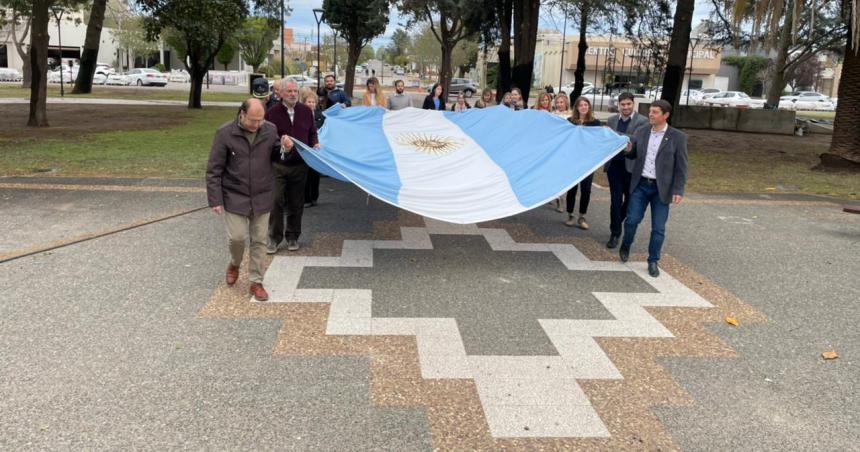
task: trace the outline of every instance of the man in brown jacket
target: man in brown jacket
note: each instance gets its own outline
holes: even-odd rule
[[[223,124],[216,133],[209,157],[206,174],[208,204],[216,214],[224,214],[231,256],[231,261],[226,272],[226,284],[231,287],[237,281],[246,241],[250,235],[250,292],[257,301],[266,301],[269,297],[263,286],[263,262],[265,258],[269,216],[273,206],[273,195],[274,183],[271,159],[271,149],[281,140],[274,125],[264,120],[265,111],[261,101],[251,98],[242,103],[236,120]]]

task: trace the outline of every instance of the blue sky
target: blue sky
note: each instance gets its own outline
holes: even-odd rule
[[[292,15],[286,18],[286,26],[293,28],[296,41],[302,42],[306,37],[309,42],[316,42],[316,24],[312,9],[322,7],[322,0],[286,0],[293,9]],[[389,18],[389,24],[384,35],[375,39],[372,44],[375,47],[387,44],[393,32],[405,22],[404,18],[399,15],[396,8],[392,8]],[[557,13],[555,18],[548,8],[542,8],[540,22],[540,29],[557,29],[561,31],[563,22],[561,15]],[[701,20],[707,17],[713,6],[710,0],[697,0],[694,15],[694,26]],[[319,29],[324,36],[330,33],[330,30],[324,22]],[[576,33],[575,25],[568,21],[568,28],[567,33]]]

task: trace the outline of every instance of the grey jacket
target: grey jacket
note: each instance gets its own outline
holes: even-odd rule
[[[660,198],[665,204],[670,204],[674,195],[683,195],[687,176],[687,135],[669,125],[659,146],[655,164],[657,185]],[[631,191],[635,189],[639,182],[644,168],[651,132],[651,127],[640,127],[632,138],[633,148],[625,157],[634,161],[630,187]]]
[[[236,119],[218,128],[213,142],[206,170],[206,182],[209,207],[223,206],[226,211],[243,216],[256,216],[271,211],[274,205],[274,179],[272,171],[271,153],[273,147],[279,140],[277,129],[274,124],[265,120],[258,130],[253,145],[248,142]]]
[[[650,125],[648,118],[634,111],[626,132],[626,135],[632,138],[639,129],[643,127],[648,128]],[[632,173],[634,160],[625,159],[622,151],[611,160],[604,165],[604,172],[608,171],[610,164],[615,161],[625,160],[625,167],[628,173]],[[620,114],[614,114],[607,119],[607,124],[612,130],[617,131],[620,118]]]

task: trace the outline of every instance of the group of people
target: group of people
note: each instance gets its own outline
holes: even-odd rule
[[[221,126],[216,133],[207,164],[206,177],[208,204],[216,214],[224,215],[231,259],[225,275],[226,285],[233,286],[237,281],[246,243],[250,238],[249,267],[250,292],[257,301],[267,301],[268,294],[263,286],[263,267],[266,254],[275,254],[284,243],[289,251],[298,251],[304,208],[315,206],[319,195],[319,174],[306,164],[295,146],[294,138],[313,147],[320,147],[317,132],[325,120],[322,111],[336,104],[351,107],[350,98],[335,85],[334,76],[326,76],[324,86],[317,91],[301,89],[292,80],[278,80],[271,94],[267,80],[255,81],[252,91],[255,96],[243,102],[235,119]],[[606,126],[630,138],[628,148],[612,158],[604,167],[610,186],[610,239],[605,246],[619,249],[620,259],[627,261],[637,228],[650,204],[652,221],[648,260],[648,272],[656,278],[670,203],[681,203],[687,174],[686,135],[667,124],[672,109],[669,103],[661,100],[653,102],[647,119],[635,112],[633,95],[625,93],[619,96],[619,112],[608,119]],[[603,126],[594,116],[590,100],[579,96],[570,113],[566,96],[542,93],[533,108],[565,116],[577,127]],[[592,174],[567,192],[567,225],[588,229],[585,217],[590,199]],[[403,81],[396,81],[394,94],[386,97],[372,77],[363,98],[364,105],[384,106],[392,110],[412,107],[412,99],[404,90]],[[441,86],[435,85],[422,107],[437,110],[446,108],[441,96]],[[520,91],[514,87],[510,94],[510,109],[519,110],[526,108]],[[486,89],[476,104],[477,109],[492,106],[493,92]],[[470,107],[461,95],[452,107],[455,112]],[[574,220],[573,210],[577,192],[581,192],[578,220]]]
[[[276,81],[272,94],[265,79],[257,79],[252,86],[253,97],[243,102],[235,119],[220,127],[215,136],[208,161],[206,175],[208,203],[215,213],[224,215],[231,257],[225,279],[228,286],[233,286],[238,279],[246,243],[250,238],[249,265],[250,292],[257,301],[266,301],[269,297],[263,285],[263,267],[266,254],[275,254],[284,243],[289,251],[298,251],[304,208],[315,206],[319,196],[319,174],[307,165],[297,150],[293,138],[310,146],[319,147],[317,132],[324,122],[323,110],[337,103],[350,107],[351,101],[345,93],[336,87],[334,77],[325,78],[325,86],[317,92],[306,88],[300,90],[295,82],[287,79]]]

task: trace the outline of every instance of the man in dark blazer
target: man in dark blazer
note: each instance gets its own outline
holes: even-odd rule
[[[309,107],[298,101],[298,87],[295,82],[288,80],[279,81],[281,103],[272,107],[266,112],[265,119],[275,125],[279,137],[287,136],[272,150],[271,157],[273,162],[274,182],[274,205],[269,220],[269,240],[266,253],[275,254],[282,240],[286,240],[288,251],[299,250],[298,239],[301,233],[301,227],[304,204],[304,192],[309,168],[297,150],[292,140],[296,139],[310,146],[318,147],[318,139],[313,112]],[[284,219],[285,210],[287,219],[285,226]]]
[[[643,218],[646,209],[650,204],[652,217],[652,230],[648,250],[648,272],[653,277],[659,276],[658,263],[665,234],[665,227],[668,217],[670,204],[678,204],[682,201],[687,175],[687,135],[668,125],[667,121],[672,109],[671,104],[663,100],[657,100],[651,104],[649,112],[649,121],[652,127],[639,129],[632,139],[626,157],[634,161],[631,177],[631,185],[632,189],[624,229],[624,236],[619,251],[620,259],[626,263],[639,224]]]
[[[625,153],[621,152],[604,165],[604,170],[607,174],[610,190],[610,226],[611,236],[606,246],[611,249],[617,247],[622,231],[622,225],[625,219],[629,201],[631,176],[634,160],[625,158]],[[609,117],[606,124],[614,131],[632,138],[640,128],[649,128],[649,119],[635,112],[634,96],[630,93],[626,92],[619,95],[618,100],[619,113]]]

